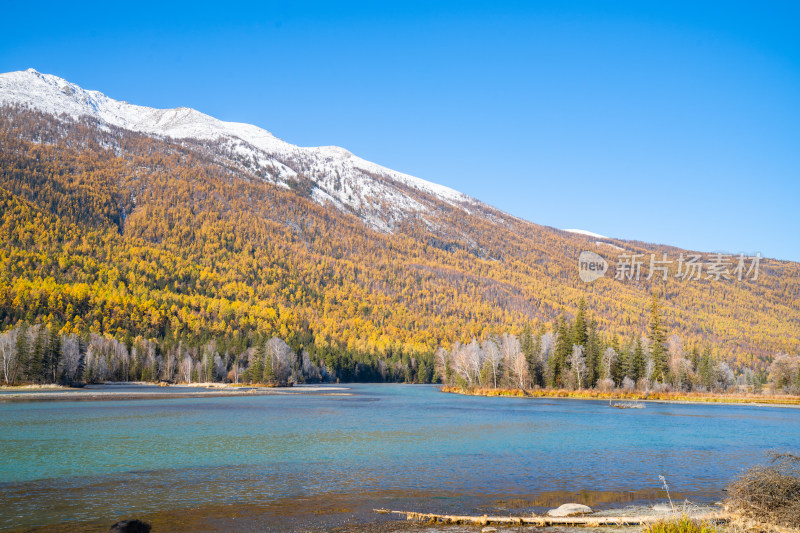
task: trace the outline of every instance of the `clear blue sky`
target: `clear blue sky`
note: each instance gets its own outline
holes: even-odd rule
[[[122,100],[155,107],[189,106],[222,119],[253,123],[296,145],[341,145],[362,157],[462,191],[525,219],[559,228],[582,228],[611,236],[663,243],[705,251],[747,252],[800,261],[800,6],[797,2],[565,1],[512,3],[494,2],[278,2],[150,3],[16,2],[4,2],[0,36],[0,72],[33,67]]]

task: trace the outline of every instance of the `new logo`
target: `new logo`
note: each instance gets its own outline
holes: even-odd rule
[[[582,281],[589,283],[594,281],[604,276],[608,268],[608,263],[603,257],[592,251],[582,251],[579,257],[579,275]]]

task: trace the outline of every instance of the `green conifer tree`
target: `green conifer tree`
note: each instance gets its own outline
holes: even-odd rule
[[[532,329],[529,324],[526,324],[523,329],[520,340],[521,349],[526,361],[529,378],[533,385],[543,386],[543,369],[540,363],[540,359],[538,355],[540,350],[540,337],[534,335]]]
[[[611,371],[611,377],[617,386],[620,385],[625,375],[625,355],[621,349],[618,336],[614,332],[610,346],[613,348],[617,355],[611,366],[610,373]]]
[[[586,304],[585,299],[582,298],[579,303],[578,311],[573,325],[572,344],[587,347],[588,333],[586,311]]]
[[[209,353],[209,361],[207,367],[207,381],[212,382],[216,380],[217,371],[215,358],[213,353]]]
[[[666,347],[666,334],[660,314],[658,295],[654,292],[652,296],[650,318],[649,339],[651,356],[653,360],[653,379],[665,384],[669,378],[668,355]]]
[[[714,362],[711,347],[707,345],[704,349],[700,359],[698,371],[702,385],[708,390],[713,390],[716,384],[716,379],[714,373]]]
[[[572,328],[567,319],[561,317],[556,325],[557,336],[555,349],[553,355],[548,362],[550,366],[551,387],[561,387],[565,385],[563,382],[567,361],[572,351],[573,342],[572,339]]]
[[[45,360],[45,364],[46,382],[55,383],[58,381],[58,366],[62,355],[61,338],[56,327],[49,327],[49,337],[47,343],[47,348]]]
[[[274,355],[270,350],[266,350],[266,346],[262,349],[263,359],[261,381],[264,383],[274,383],[276,380],[276,372],[275,367],[276,363]]]
[[[423,360],[418,365],[418,369],[416,381],[418,383],[429,383],[428,371],[428,367]]]
[[[36,335],[34,341],[33,348],[28,359],[27,372],[30,380],[39,383],[43,383],[46,374],[45,359],[47,348],[47,331],[41,326],[36,329]]]
[[[595,386],[600,376],[600,362],[603,349],[602,341],[597,330],[597,323],[593,319],[589,325],[589,331],[586,343],[585,358],[586,359],[587,375],[586,379],[587,387],[592,388]]]
[[[644,349],[642,344],[641,337],[637,336],[634,342],[630,366],[628,376],[635,382],[644,377],[645,369],[645,364]]]

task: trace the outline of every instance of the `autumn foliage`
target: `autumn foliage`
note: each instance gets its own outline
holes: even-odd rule
[[[602,279],[588,286],[577,278],[575,259],[581,249],[594,246],[590,239],[522,221],[477,203],[471,214],[456,206],[439,205],[436,229],[409,219],[389,235],[368,229],[357,216],[311,200],[312,180],[301,175],[293,187],[281,187],[253,173],[232,154],[226,157],[211,143],[153,138],[80,120],[59,119],[26,109],[5,106],[0,114],[0,325],[6,331],[22,322],[39,324],[62,335],[111,337],[127,344],[138,338],[155,343],[163,354],[178,344],[198,349],[213,340],[218,353],[240,354],[277,336],[296,352],[307,351],[312,362],[344,379],[377,375],[391,368],[415,381],[423,360],[425,376],[433,377],[434,350],[502,334],[520,335],[524,328],[555,330],[558,316],[575,317],[582,298],[603,338],[633,338],[646,330],[653,285]],[[687,345],[712,345],[720,358],[765,373],[775,353],[800,351],[800,265],[765,259],[759,281],[746,283],[664,281],[660,286],[665,331],[679,335]],[[650,250],[641,243],[627,243],[631,250]]]

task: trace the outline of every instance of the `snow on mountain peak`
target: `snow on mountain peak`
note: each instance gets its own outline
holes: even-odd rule
[[[590,231],[579,229],[564,229],[563,231],[576,234],[583,235],[600,239],[609,239],[609,237],[595,233]]]
[[[360,158],[343,148],[334,146],[312,147],[298,147],[277,138],[267,131],[249,124],[221,121],[191,108],[157,109],[115,100],[97,91],[86,90],[55,75],[43,74],[32,68],[26,70],[0,74],[0,105],[11,104],[24,105],[55,116],[63,114],[76,119],[87,115],[100,123],[146,134],[179,139],[193,139],[203,141],[223,141],[238,158],[251,161],[274,181],[297,179],[300,174],[312,180],[316,186],[312,194],[319,203],[332,203],[340,208],[354,211],[368,224],[381,231],[391,231],[394,225],[408,216],[429,211],[431,207],[431,196],[440,201],[464,209],[478,202],[453,189],[395,171]]]

